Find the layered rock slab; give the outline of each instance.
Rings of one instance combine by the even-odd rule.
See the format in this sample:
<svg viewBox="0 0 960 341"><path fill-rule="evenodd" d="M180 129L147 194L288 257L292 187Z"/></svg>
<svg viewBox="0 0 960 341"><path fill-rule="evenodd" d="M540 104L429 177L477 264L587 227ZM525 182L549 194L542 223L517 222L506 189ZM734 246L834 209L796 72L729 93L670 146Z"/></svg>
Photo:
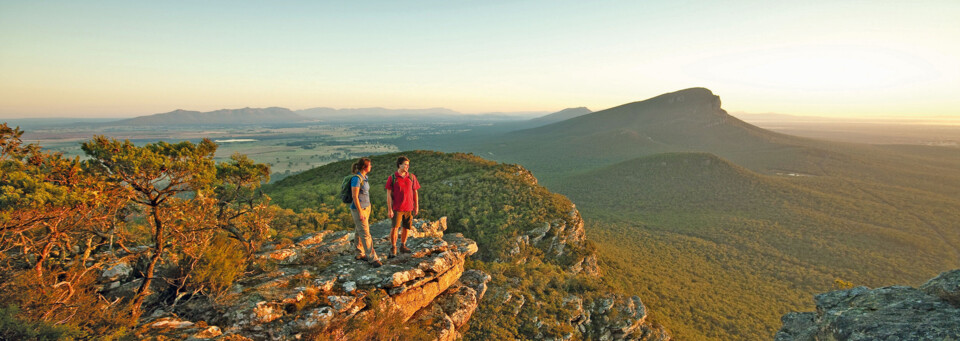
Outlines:
<svg viewBox="0 0 960 341"><path fill-rule="evenodd" d="M436 318L430 325L443 324L434 322L455 321L451 330L434 330L437 339L450 339L445 334L457 335L456 329L464 326L479 302L489 277L471 270L468 283L460 283L466 258L477 252L476 243L458 233L444 235L445 219L433 222L416 221L415 226L419 227L406 243L414 251L388 260L389 246L382 229L373 231L375 248L383 261L383 267L374 267L367 262L355 259L354 234L346 231L335 232L323 231L298 238L292 245L264 247L257 257L266 264L275 264L276 268L240 281L231 293L235 298L226 309L213 310L203 306L181 307L180 311L189 311L192 318L217 326L223 333L212 338L241 336L258 340L277 339L293 339L309 335L323 334L327 328L344 326L346 321L372 319L371 304L391 307L404 322L422 310L433 310L432 305L439 305L443 314L420 314ZM161 313L157 317L169 319L163 326L173 323L186 326L195 322ZM150 326L154 321L146 321L140 335L151 335ZM195 337L195 329L183 329L192 333L183 337ZM177 328L164 327L165 333Z"/></svg>
<svg viewBox="0 0 960 341"><path fill-rule="evenodd" d="M953 270L941 274L918 288L903 286L894 286L872 289L861 287L816 295L816 312L793 312L782 316L783 326L774 338L779 341L846 340L960 340L960 291L960 270Z"/></svg>

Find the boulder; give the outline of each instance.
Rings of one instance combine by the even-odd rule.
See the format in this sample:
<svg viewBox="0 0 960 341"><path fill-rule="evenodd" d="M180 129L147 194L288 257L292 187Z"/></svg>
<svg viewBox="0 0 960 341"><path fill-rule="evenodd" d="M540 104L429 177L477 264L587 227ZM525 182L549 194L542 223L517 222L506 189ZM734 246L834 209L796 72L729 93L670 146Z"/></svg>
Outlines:
<svg viewBox="0 0 960 341"><path fill-rule="evenodd" d="M120 260L115 263L108 265L105 270L101 274L101 281L106 282L113 282L125 279L129 277L133 270L133 267L125 260Z"/></svg>
<svg viewBox="0 0 960 341"><path fill-rule="evenodd" d="M945 301L956 306L960 307L960 269L944 272L922 285L919 289L929 294L936 296Z"/></svg>
<svg viewBox="0 0 960 341"><path fill-rule="evenodd" d="M955 271L946 272L924 284L920 289L904 286L892 286L873 289L862 287L825 293L815 296L816 312L808 313L789 313L782 318L783 326L774 338L779 341L811 340L960 340L960 307L954 303L960 279Z"/></svg>

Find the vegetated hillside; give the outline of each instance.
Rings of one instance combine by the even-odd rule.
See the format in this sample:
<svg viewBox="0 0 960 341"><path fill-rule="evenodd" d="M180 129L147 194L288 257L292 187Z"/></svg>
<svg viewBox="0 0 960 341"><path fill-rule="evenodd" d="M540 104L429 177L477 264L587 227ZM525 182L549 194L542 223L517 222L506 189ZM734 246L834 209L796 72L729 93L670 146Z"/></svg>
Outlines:
<svg viewBox="0 0 960 341"><path fill-rule="evenodd" d="M592 111L585 107L577 107L575 108L569 108L543 116L527 120L526 123L530 125L529 127L534 127L541 126L566 120L592 113Z"/></svg>
<svg viewBox="0 0 960 341"><path fill-rule="evenodd" d="M643 273L645 281L631 281L646 297L671 298L668 308L661 304L657 309L683 339L737 339L749 334L769 338L779 325L775 318L813 293L823 291L824 280L833 277L872 286L921 281L939 271L956 267L960 255L960 225L960 155L956 148L912 146L878 146L820 141L771 132L730 117L720 106L720 99L707 89L695 88L662 95L537 128L486 137L486 141L463 148L497 161L518 163L535 172L546 187L566 195L579 205L611 274ZM703 169L696 161L668 162L668 169L644 168L643 157L676 152L706 152L728 160L726 169ZM796 296L784 304L765 299L764 291ZM795 257L777 262L798 265L787 268L771 266L771 254ZM727 313L715 315L698 312L706 305ZM744 295L736 298L721 294L731 286ZM699 288L694 295L687 295L677 283ZM729 316L753 316L741 325ZM806 263L825 267L806 271ZM730 262L743 265L730 272ZM627 174L623 180L607 172ZM711 291L717 295L697 295ZM659 157L690 158L676 155ZM803 270L791 275L790 269Z"/></svg>
<svg viewBox="0 0 960 341"><path fill-rule="evenodd" d="M800 152L802 139L767 131L748 124L726 113L720 106L720 99L705 88L692 88L584 115L542 127L508 133L474 149L478 153L511 162L519 162L539 173L547 172L552 180L555 173L565 175L588 169L593 169L641 156L673 151L707 151L733 159L739 163L749 162L755 159L775 157L780 160L791 161L791 156ZM565 163L556 162L555 156L564 156Z"/></svg>
<svg viewBox="0 0 960 341"><path fill-rule="evenodd" d="M626 104L537 128L490 136L484 141L464 149L495 160L521 164L537 173L539 178L549 187L565 176L578 174L639 157L667 152L706 152L714 154L761 174L786 174L823 175L870 180L885 184L897 184L954 197L960 196L960 177L956 171L960 166L960 153L938 158L888 147L821 141L776 133L746 123L728 114L721 107L720 98L707 89L693 88L662 95L643 101Z"/></svg>
<svg viewBox="0 0 960 341"><path fill-rule="evenodd" d="M224 109L208 112L177 110L170 112L132 118L103 124L105 126L180 126L203 125L258 125L262 124L269 125L297 123L307 121L308 119L286 108L271 107L267 108Z"/></svg>
<svg viewBox="0 0 960 341"><path fill-rule="evenodd" d="M597 340L612 331L613 336L624 326L612 328L614 316L603 315L629 307L633 313L618 313L618 317L647 315L642 306L624 302L598 275L594 246L584 239L584 230L579 213L568 199L539 186L531 173L518 165L500 164L467 154L447 154L435 152L417 151L402 153L411 159L411 170L420 180L421 217L431 219L448 217L449 232L460 232L477 242L479 250L467 267L482 270L492 276L491 290L482 301L466 335L467 339L515 339L579 337ZM289 177L264 188L276 205L300 211L322 207L335 207L338 211L347 209L335 196L342 180L348 173L353 159L327 165ZM395 160L401 153L372 156L373 170L369 176L374 209L373 220L386 219L384 182L396 170ZM638 329L622 328L635 338L655 338L665 333L648 320L634 319L626 325L638 325Z"/></svg>
<svg viewBox="0 0 960 341"><path fill-rule="evenodd" d="M761 175L707 153L668 153L639 158L566 179L554 188L574 198L590 222L588 236L602 246L598 248L610 280L623 290L640 293L667 326L683 339L769 339L780 326L780 315L790 310L809 310L809 295L829 289L836 279L873 286L915 282L958 265L960 233L955 222L960 220L960 200L890 185L884 186L853 179L822 177L777 177Z"/></svg>

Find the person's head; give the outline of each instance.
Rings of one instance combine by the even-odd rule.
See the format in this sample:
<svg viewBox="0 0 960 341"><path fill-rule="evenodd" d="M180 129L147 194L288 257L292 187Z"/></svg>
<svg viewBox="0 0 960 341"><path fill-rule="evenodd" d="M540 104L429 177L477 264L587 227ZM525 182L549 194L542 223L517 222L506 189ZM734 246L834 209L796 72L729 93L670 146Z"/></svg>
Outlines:
<svg viewBox="0 0 960 341"><path fill-rule="evenodd" d="M396 162L398 170L399 171L408 171L410 162L408 158L404 156L401 156L397 158Z"/></svg>
<svg viewBox="0 0 960 341"><path fill-rule="evenodd" d="M370 169L372 165L371 160L367 158L360 158L359 160L352 165L352 171L353 173L357 173L362 171L365 172L369 172Z"/></svg>

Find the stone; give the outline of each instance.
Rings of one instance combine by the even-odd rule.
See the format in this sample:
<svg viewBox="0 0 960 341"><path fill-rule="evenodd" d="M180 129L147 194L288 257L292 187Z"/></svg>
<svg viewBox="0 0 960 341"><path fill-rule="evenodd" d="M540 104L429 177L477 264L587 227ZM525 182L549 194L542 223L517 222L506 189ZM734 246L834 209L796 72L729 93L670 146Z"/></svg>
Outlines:
<svg viewBox="0 0 960 341"><path fill-rule="evenodd" d="M816 323L816 314L811 312L792 312L784 315L781 320L783 326L775 336L775 341L800 340L813 340L818 330Z"/></svg>
<svg viewBox="0 0 960 341"><path fill-rule="evenodd" d="M324 292L328 292L332 291L337 280L337 276L329 274L314 279L313 284L317 287L319 291Z"/></svg>
<svg viewBox="0 0 960 341"><path fill-rule="evenodd" d="M479 300L483 298L487 290L487 283L492 279L491 276L478 270L467 270L461 275L460 282L464 285L474 289Z"/></svg>
<svg viewBox="0 0 960 341"><path fill-rule="evenodd" d="M549 223L544 223L544 225L529 231L527 235L533 238L529 240L534 244L537 243L544 238L549 230L550 232L551 224Z"/></svg>
<svg viewBox="0 0 960 341"><path fill-rule="evenodd" d="M944 273L924 284L920 289L904 286L892 286L873 289L862 287L825 293L815 296L816 312L808 313L789 313L782 318L783 325L774 338L780 341L803 340L960 340L960 307L952 303L955 296L951 294L960 282L954 271Z"/></svg>
<svg viewBox="0 0 960 341"><path fill-rule="evenodd" d="M105 269L101 275L101 279L102 279L106 282L112 282L121 280L129 277L133 270L132 266L128 262L124 261L120 261Z"/></svg>
<svg viewBox="0 0 960 341"><path fill-rule="evenodd" d="M596 255L589 255L582 258L576 263L570 267L569 272L575 274L584 274L590 276L596 277L600 277L601 273L600 268L598 264Z"/></svg>
<svg viewBox="0 0 960 341"><path fill-rule="evenodd" d="M220 328L216 326L210 326L192 335L192 339L208 339L216 337L222 335L222 332Z"/></svg>
<svg viewBox="0 0 960 341"><path fill-rule="evenodd" d="M297 250L289 249L280 249L274 251L263 254L261 257L266 258L273 260L278 261L282 264L289 264L294 262L299 258L299 254Z"/></svg>
<svg viewBox="0 0 960 341"><path fill-rule="evenodd" d="M469 287L461 285L456 285L437 298L436 300L442 309L449 317L455 328L461 328L468 322L471 316L476 309L478 304L478 299L476 291Z"/></svg>
<svg viewBox="0 0 960 341"><path fill-rule="evenodd" d="M353 304L356 302L357 298L353 296L328 296L327 298L330 302L332 307L336 312L341 313L346 311L352 308Z"/></svg>
<svg viewBox="0 0 960 341"><path fill-rule="evenodd" d="M269 303L265 301L262 301L257 303L255 308L253 310L254 323L262 324L271 322L283 316L284 311L279 304Z"/></svg>
<svg viewBox="0 0 960 341"><path fill-rule="evenodd" d="M319 327L327 326L336 313L332 307L324 306L310 311L303 317L292 322L298 330L307 330Z"/></svg>
<svg viewBox="0 0 960 341"><path fill-rule="evenodd" d="M148 325L148 327L153 328L172 328L179 329L192 327L195 323L188 321L184 321L176 318L170 317L165 318L161 318Z"/></svg>
<svg viewBox="0 0 960 341"><path fill-rule="evenodd" d="M932 295L936 296L952 305L960 307L960 269L944 272L920 286L920 290Z"/></svg>
<svg viewBox="0 0 960 341"><path fill-rule="evenodd" d="M323 242L325 237L333 232L328 230L324 230L318 232L305 235L300 237L295 240L295 244L300 247L303 247L318 244Z"/></svg>

